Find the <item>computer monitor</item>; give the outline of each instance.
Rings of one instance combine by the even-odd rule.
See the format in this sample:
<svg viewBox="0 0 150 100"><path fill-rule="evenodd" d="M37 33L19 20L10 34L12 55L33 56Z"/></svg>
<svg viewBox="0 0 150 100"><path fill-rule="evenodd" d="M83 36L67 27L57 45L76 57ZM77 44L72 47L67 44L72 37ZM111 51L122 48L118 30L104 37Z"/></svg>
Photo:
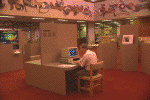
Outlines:
<svg viewBox="0 0 150 100"><path fill-rule="evenodd" d="M0 31L0 42L1 44L5 44L18 43L18 31Z"/></svg>
<svg viewBox="0 0 150 100"><path fill-rule="evenodd" d="M78 48L76 47L65 47L67 48L63 48L61 51L61 57L64 58L74 58L78 57Z"/></svg>

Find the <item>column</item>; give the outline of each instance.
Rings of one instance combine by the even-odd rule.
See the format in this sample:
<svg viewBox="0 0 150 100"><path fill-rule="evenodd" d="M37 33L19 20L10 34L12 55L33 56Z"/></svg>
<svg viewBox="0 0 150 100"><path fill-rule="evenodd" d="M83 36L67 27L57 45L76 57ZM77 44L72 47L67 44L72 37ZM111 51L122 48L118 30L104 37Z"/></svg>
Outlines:
<svg viewBox="0 0 150 100"><path fill-rule="evenodd" d="M95 37L94 26L94 22L88 22L88 45L91 45L95 43Z"/></svg>

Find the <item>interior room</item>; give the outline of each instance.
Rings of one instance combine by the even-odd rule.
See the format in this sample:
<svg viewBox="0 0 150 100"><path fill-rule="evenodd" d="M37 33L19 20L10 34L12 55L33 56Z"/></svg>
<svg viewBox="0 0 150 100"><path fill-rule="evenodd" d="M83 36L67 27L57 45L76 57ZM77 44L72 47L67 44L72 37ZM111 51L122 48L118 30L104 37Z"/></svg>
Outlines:
<svg viewBox="0 0 150 100"><path fill-rule="evenodd" d="M150 11L150 0L135 0L133 1L123 0L64 0L3 0L0 3L0 100L67 100L100 100L150 100ZM98 70L99 73L102 72L102 78L96 82L101 85L93 89L93 96L90 96L88 91L81 90L79 94L78 86L76 83L75 74L80 68L73 62L82 58L84 54L82 52L79 47L82 43L86 43L88 45L88 49L96 53L98 61L103 61L103 69Z"/></svg>

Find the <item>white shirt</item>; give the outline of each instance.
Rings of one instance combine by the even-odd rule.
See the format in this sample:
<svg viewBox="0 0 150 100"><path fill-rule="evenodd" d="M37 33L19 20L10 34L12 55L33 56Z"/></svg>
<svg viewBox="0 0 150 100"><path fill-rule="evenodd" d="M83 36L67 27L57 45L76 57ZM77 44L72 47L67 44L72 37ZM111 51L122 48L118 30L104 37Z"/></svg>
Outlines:
<svg viewBox="0 0 150 100"><path fill-rule="evenodd" d="M85 67L86 70L90 70L90 64L98 63L97 62L97 57L95 52L88 50L87 50L85 54L83 56L80 61L81 65L81 67Z"/></svg>

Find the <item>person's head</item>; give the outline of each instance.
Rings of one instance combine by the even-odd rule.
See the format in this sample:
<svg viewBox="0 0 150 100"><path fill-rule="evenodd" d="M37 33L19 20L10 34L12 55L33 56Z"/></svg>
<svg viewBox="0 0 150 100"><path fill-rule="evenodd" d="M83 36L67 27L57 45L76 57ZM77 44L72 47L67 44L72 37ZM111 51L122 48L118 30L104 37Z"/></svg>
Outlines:
<svg viewBox="0 0 150 100"><path fill-rule="evenodd" d="M88 45L84 43L80 45L80 48L81 52L85 54L86 50L88 49Z"/></svg>

